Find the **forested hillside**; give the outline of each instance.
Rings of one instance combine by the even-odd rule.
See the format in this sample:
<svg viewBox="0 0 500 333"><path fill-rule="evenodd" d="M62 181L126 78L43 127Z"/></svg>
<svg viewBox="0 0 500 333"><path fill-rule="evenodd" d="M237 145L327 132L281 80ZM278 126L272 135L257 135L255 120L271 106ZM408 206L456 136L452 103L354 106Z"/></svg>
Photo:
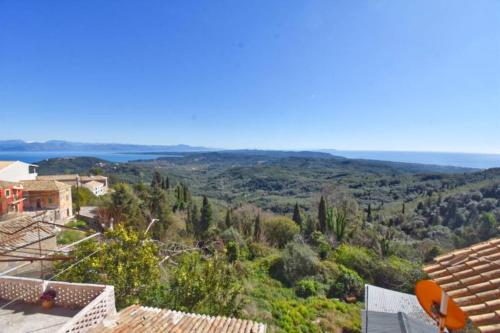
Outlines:
<svg viewBox="0 0 500 333"><path fill-rule="evenodd" d="M119 164L89 158L59 159L40 162L40 173L75 172L108 175L114 192L99 199L81 195L77 205L98 204L100 222L107 226L112 220L116 230L107 232L103 243L84 243L74 253L77 260L97 251L104 253L62 276L66 280L115 284L118 305L122 307L135 302L151 305L219 315L236 315L268 323L272 332L359 332L361 303L364 283L370 283L400 291L413 292L415 282L424 277L420 266L440 253L499 235L498 222L500 218L500 170L493 169L484 171L337 158L321 153L257 152L256 151L188 154L183 156ZM156 221L146 233L151 219ZM60 266L71 265L71 261Z"/></svg>

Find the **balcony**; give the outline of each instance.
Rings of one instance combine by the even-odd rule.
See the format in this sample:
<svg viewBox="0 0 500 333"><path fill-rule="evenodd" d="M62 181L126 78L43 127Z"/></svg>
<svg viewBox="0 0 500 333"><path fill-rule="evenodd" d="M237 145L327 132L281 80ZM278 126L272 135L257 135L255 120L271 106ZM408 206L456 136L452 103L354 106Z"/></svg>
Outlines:
<svg viewBox="0 0 500 333"><path fill-rule="evenodd" d="M114 298L114 290L113 286L61 282L17 277L3 276L0 279L0 315L1 321L0 332L23 332L54 333L85 332L99 323L105 318L116 313ZM57 292L54 307L48 310L42 308L38 301L43 290L52 289Z"/></svg>

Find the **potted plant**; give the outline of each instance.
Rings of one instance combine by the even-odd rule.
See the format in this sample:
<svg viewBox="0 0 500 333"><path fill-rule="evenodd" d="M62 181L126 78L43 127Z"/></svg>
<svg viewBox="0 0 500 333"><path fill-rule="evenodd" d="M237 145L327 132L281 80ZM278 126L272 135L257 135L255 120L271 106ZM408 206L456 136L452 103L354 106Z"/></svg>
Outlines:
<svg viewBox="0 0 500 333"><path fill-rule="evenodd" d="M56 298L57 294L57 292L56 291L52 289L47 289L49 290L45 290L40 297L42 307L45 309L49 309L53 307L55 298Z"/></svg>

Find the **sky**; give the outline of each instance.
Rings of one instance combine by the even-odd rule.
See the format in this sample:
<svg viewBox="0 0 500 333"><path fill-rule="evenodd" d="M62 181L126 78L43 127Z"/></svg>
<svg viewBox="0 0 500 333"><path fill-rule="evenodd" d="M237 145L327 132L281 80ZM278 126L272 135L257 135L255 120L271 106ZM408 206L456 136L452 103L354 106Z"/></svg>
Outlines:
<svg viewBox="0 0 500 333"><path fill-rule="evenodd" d="M72 141L150 144L186 144L222 148L393 150L500 153L500 0L412 0L330 1L262 0L246 1L82 0L78 1L0 0L0 139L23 139L29 141L60 139Z"/></svg>

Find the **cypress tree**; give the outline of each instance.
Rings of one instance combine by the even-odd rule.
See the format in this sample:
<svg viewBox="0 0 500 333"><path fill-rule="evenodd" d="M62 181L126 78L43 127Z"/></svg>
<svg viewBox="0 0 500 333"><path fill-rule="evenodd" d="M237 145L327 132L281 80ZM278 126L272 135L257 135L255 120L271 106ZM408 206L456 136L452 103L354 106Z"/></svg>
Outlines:
<svg viewBox="0 0 500 333"><path fill-rule="evenodd" d="M308 216L306 222L305 234L309 237L317 228L316 221L310 216Z"/></svg>
<svg viewBox="0 0 500 333"><path fill-rule="evenodd" d="M188 219L187 220L188 224L186 228L189 233L193 233L198 234L200 233L200 214L197 206L194 202L193 204L190 211L188 215Z"/></svg>
<svg viewBox="0 0 500 333"><path fill-rule="evenodd" d="M168 175L165 180L165 190L169 190L170 188L170 183Z"/></svg>
<svg viewBox="0 0 500 333"><path fill-rule="evenodd" d="M153 175L153 178L151 183L151 187L160 187L162 186L163 178L159 172L157 171L155 171Z"/></svg>
<svg viewBox="0 0 500 333"><path fill-rule="evenodd" d="M326 233L327 227L327 211L326 202L323 196L321 196L321 197L318 209L318 218L320 231L323 233Z"/></svg>
<svg viewBox="0 0 500 333"><path fill-rule="evenodd" d="M371 205L369 202L367 210L367 220L368 222L372 222L372 214Z"/></svg>
<svg viewBox="0 0 500 333"><path fill-rule="evenodd" d="M200 236L204 234L209 228L212 223L213 219L213 214L211 205L208 200L208 199L204 194L203 198L201 211L200 222L200 230L199 234Z"/></svg>
<svg viewBox="0 0 500 333"><path fill-rule="evenodd" d="M261 227L261 220L260 215L259 213L256 217L254 224L254 241L259 241L261 238L261 232L262 234Z"/></svg>
<svg viewBox="0 0 500 333"><path fill-rule="evenodd" d="M226 213L225 222L226 227L229 228L232 226L232 218L231 209L229 208Z"/></svg>
<svg viewBox="0 0 500 333"><path fill-rule="evenodd" d="M296 202L293 213L293 218L292 216L293 221L297 223L301 228L302 226L302 218L300 212L299 206Z"/></svg>

